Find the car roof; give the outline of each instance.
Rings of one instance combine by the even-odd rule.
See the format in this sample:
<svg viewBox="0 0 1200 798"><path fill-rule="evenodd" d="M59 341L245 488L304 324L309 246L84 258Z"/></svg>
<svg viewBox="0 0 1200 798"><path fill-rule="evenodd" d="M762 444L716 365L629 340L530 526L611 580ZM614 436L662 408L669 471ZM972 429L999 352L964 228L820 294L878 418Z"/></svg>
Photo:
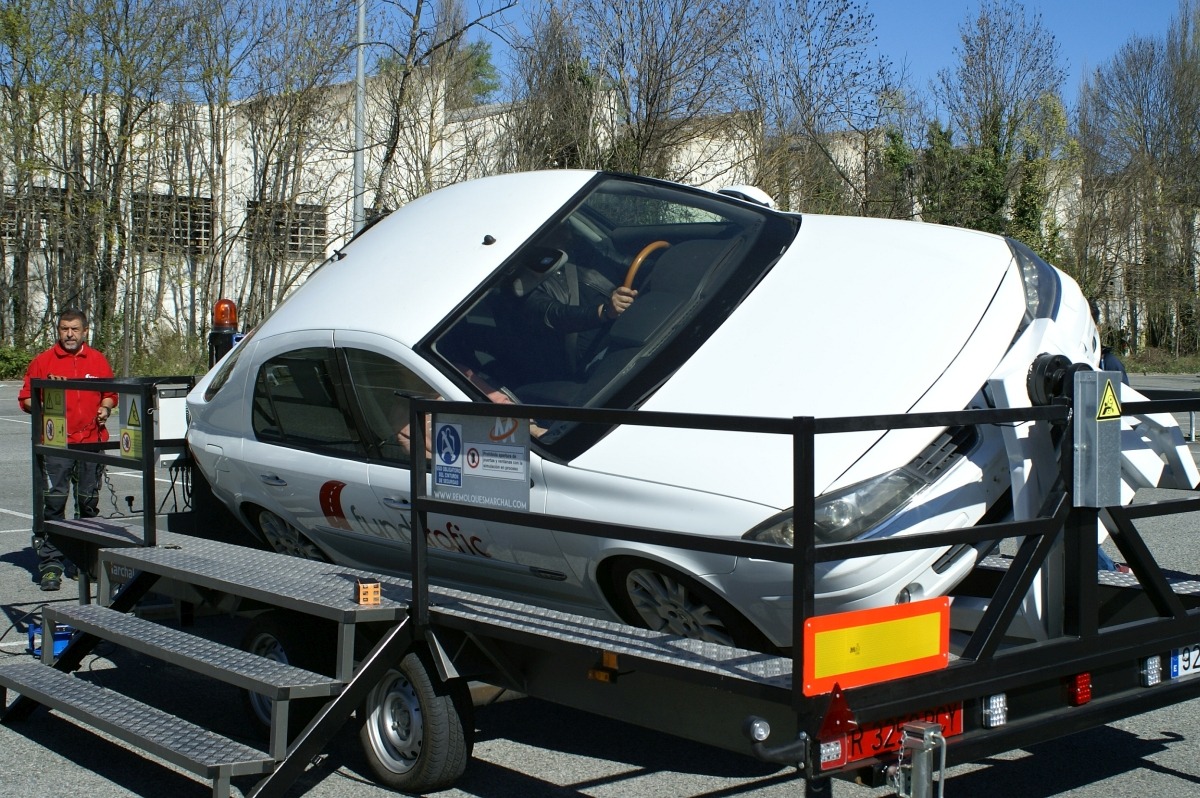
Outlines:
<svg viewBox="0 0 1200 798"><path fill-rule="evenodd" d="M454 185L419 198L384 219L349 244L314 273L285 303L261 325L260 337L301 329L355 329L381 333L411 347L426 335L598 173L590 171L558 170L496 176ZM419 301L409 298L419 292Z"/></svg>

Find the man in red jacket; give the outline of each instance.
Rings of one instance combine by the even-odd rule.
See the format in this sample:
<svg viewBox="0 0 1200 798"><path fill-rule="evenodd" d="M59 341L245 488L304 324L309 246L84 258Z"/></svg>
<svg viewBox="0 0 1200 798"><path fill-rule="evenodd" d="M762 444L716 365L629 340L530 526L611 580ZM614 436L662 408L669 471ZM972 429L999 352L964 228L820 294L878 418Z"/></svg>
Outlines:
<svg viewBox="0 0 1200 798"><path fill-rule="evenodd" d="M22 409L31 413L32 404L30 380L36 378L67 380L92 378L113 379L113 371L104 355L84 342L88 332L87 316L82 310L68 309L59 314L57 329L58 339L54 345L33 358L17 398ZM71 483L75 483L76 517L87 518L98 515L99 491L103 476L104 465L79 461L67 457L39 456L39 466L45 482L44 519L49 520L63 519ZM108 392L69 390L65 392L65 412L68 444L107 441L108 433L105 425L117 403L117 394ZM60 590L64 569L64 557L48 538L34 535L33 548L39 559L40 586L43 591Z"/></svg>

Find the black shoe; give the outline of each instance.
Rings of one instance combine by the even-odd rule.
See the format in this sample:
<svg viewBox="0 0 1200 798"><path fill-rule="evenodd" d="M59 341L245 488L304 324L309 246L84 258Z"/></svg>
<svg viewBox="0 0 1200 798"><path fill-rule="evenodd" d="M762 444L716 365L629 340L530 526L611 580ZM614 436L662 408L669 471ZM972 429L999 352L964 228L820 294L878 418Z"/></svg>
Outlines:
<svg viewBox="0 0 1200 798"><path fill-rule="evenodd" d="M54 570L48 570L43 572L39 583L41 591L58 591L61 587L62 577L61 572Z"/></svg>

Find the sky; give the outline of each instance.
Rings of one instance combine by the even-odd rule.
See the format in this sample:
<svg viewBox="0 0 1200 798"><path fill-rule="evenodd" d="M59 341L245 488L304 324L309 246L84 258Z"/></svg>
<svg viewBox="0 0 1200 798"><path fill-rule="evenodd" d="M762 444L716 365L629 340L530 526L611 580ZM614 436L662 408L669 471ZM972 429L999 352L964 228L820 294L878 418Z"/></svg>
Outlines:
<svg viewBox="0 0 1200 798"><path fill-rule="evenodd" d="M1069 108L1074 104L1082 77L1108 61L1129 38L1136 35L1161 37L1165 34L1173 17L1178 13L1180 0L1024 0L1027 11L1041 14L1043 26L1057 38L1067 75L1063 88L1064 98ZM898 66L906 59L914 87L924 90L940 69L956 64L954 49L960 44L959 26L978 13L978 0L866 0L865 5L875 18L878 49Z"/></svg>

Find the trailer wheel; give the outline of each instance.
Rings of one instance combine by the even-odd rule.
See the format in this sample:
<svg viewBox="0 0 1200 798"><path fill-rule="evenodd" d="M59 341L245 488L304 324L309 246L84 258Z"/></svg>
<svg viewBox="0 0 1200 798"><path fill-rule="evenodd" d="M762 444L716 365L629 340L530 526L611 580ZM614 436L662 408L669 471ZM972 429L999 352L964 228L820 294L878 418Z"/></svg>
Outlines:
<svg viewBox="0 0 1200 798"><path fill-rule="evenodd" d="M770 651L775 648L760 631L746 620L728 603L693 579L663 565L651 561L628 558L616 561L611 570L611 597L620 616L630 624L694 639L760 651Z"/></svg>
<svg viewBox="0 0 1200 798"><path fill-rule="evenodd" d="M258 615L252 620L243 636L241 646L243 650L274 661L320 673L331 673L336 645L334 630L327 624L314 619L280 610L269 610ZM250 718L264 735L270 730L273 700L260 694L243 690L243 701ZM319 708L321 699L292 700L289 707L289 740L304 728Z"/></svg>
<svg viewBox="0 0 1200 798"><path fill-rule="evenodd" d="M361 720L360 737L368 763L380 783L394 790L413 793L432 792L448 788L461 776L471 755L473 728L470 699L465 688L459 684L448 685L437 678L436 671L425 655L412 651L371 690L359 714Z"/></svg>
<svg viewBox="0 0 1200 798"><path fill-rule="evenodd" d="M262 538L274 552L311 560L328 561L321 549L314 544L296 527L269 510L261 509L257 512L256 521Z"/></svg>

